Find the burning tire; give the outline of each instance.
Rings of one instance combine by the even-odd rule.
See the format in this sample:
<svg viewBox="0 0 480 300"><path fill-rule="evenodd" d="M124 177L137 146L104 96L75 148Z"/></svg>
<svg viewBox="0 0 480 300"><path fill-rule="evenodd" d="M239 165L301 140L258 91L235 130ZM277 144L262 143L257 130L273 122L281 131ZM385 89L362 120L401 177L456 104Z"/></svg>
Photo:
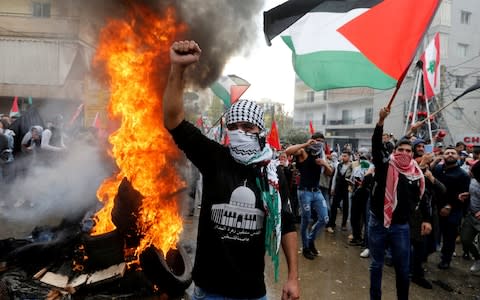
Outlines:
<svg viewBox="0 0 480 300"><path fill-rule="evenodd" d="M140 256L140 262L143 270L146 275L152 282L158 286L160 291L166 293L171 297L179 297L183 295L192 282L192 278L191 274L192 270L192 264L190 258L183 247L179 246L175 249L170 249L165 258L162 251L152 246L148 247Z"/></svg>
<svg viewBox="0 0 480 300"><path fill-rule="evenodd" d="M83 242L85 247L85 251L88 257L88 265L90 269L103 269L113 265L118 264L124 261L124 238L115 230L108 233L95 236L87 235L83 236Z"/></svg>

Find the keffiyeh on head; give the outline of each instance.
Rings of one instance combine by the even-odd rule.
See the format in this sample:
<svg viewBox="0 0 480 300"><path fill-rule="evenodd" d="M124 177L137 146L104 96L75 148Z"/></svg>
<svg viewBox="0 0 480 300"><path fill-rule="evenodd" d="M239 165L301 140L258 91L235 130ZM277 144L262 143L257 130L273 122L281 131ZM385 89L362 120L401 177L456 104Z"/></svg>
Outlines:
<svg viewBox="0 0 480 300"><path fill-rule="evenodd" d="M239 122L248 122L258 126L261 130L265 130L264 121L264 113L262 108L254 102L246 99L242 99L234 103L230 108L227 114L227 118L226 123L228 125Z"/></svg>

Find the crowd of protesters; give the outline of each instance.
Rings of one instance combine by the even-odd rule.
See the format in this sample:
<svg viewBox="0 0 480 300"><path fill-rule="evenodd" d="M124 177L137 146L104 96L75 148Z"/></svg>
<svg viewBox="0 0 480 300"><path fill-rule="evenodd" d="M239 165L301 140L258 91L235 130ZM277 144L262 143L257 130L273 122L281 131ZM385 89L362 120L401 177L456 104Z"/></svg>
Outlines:
<svg viewBox="0 0 480 300"><path fill-rule="evenodd" d="M17 117L11 117L6 114L0 115L0 186L7 186L12 183L17 179L26 177L34 169L38 167L51 167L61 160L67 152L67 143L74 148L76 142L81 140L81 143L93 144L97 143L95 128L88 128L79 130L78 126L64 129L64 121L62 115L57 115L44 122L35 111L35 117L27 116Z"/></svg>
<svg viewBox="0 0 480 300"><path fill-rule="evenodd" d="M321 254L314 242L323 229L331 235L339 231L349 231L348 243L353 246L360 246L360 258L371 258L371 299L381 299L381 272L384 264L395 267L398 299L408 299L409 281L427 289L432 289L432 284L425 276L423 264L432 253L440 252L439 270L449 269L458 241L462 246L462 258L473 263L467 271L474 275L480 275L479 233L480 229L480 147L459 142L454 145L444 146L442 137L435 137L431 140L419 138L415 135L417 124L404 136L398 139L389 133L383 133L383 125L378 125L372 138L372 150L365 147L353 149L351 145L328 145L322 132L316 132L304 143L295 145L285 144L276 154L289 185L289 196L292 209L296 216L301 238L302 255L309 260L313 260ZM391 215L387 227L384 222L384 199L390 184L387 180L388 167L400 152L405 152L407 157L411 155L411 169L403 170L398 166L396 187L399 197L409 201L399 200ZM340 225L337 225L337 211L342 213ZM380 192L374 189L384 185Z"/></svg>
<svg viewBox="0 0 480 300"><path fill-rule="evenodd" d="M480 258L478 241L480 229L480 148L460 142L445 147L442 140L436 137L431 140L425 140L415 135L417 124L404 136L397 140L390 134L383 132L383 121L390 112L383 109L372 139L372 150L362 147L353 152L351 145L337 146L335 152L330 149L321 133L316 132L304 144L288 145L279 154L280 161L290 179L290 199L301 223L302 255L310 261L320 254L314 242L321 226L332 235L339 230L352 232L348 237L348 244L363 247L359 257L371 258L370 273L371 286L370 291L371 299L381 299L382 268L384 264L395 266L398 299L408 299L409 281L427 289L433 288L431 282L425 278L423 264L430 254L439 251L441 260L437 267L441 270L448 269L455 252L456 242L461 241L462 258L473 263L467 271L480 276ZM341 226L336 225L337 210L342 211ZM386 212L389 195L391 199L390 214ZM327 218L323 210L328 210Z"/></svg>
<svg viewBox="0 0 480 300"><path fill-rule="evenodd" d="M441 270L448 269L456 250L456 242L461 241L462 258L473 263L467 271L480 276L479 234L480 230L480 148L460 142L446 147L441 139L426 140L415 136L416 125L404 136L397 140L390 134L383 132L383 122L390 112L383 108L372 138L372 149L361 147L353 150L351 144L328 146L322 133L316 131L304 144L286 145L276 155L288 183L290 203L299 223L302 242L302 255L309 260L314 260L320 253L314 240L325 230L329 235L339 231L351 231L347 241L351 245L361 247L360 258L371 258L370 275L371 284L370 293L372 299L381 299L381 272L384 264L393 265L395 269L398 299L407 299L409 281L429 290L433 286L425 276L422 265L430 254L439 251L441 260L437 267ZM31 167L37 165L49 165L67 149L64 142L63 117L57 116L43 126L34 125L20 137L10 128L15 120L4 114L0 118L0 184L7 184ZM340 226L336 225L338 210L342 212ZM386 213L387 200L391 200L390 215ZM21 167L15 166L17 159L23 160Z"/></svg>

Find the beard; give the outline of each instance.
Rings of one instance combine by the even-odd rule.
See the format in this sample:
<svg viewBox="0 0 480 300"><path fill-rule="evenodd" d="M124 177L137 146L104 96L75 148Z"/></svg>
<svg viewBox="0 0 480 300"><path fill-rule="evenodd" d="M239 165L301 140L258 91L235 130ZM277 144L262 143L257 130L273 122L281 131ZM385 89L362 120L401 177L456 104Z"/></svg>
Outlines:
<svg viewBox="0 0 480 300"><path fill-rule="evenodd" d="M448 158L450 159L445 159L445 164L451 166L457 163L457 160L452 158Z"/></svg>

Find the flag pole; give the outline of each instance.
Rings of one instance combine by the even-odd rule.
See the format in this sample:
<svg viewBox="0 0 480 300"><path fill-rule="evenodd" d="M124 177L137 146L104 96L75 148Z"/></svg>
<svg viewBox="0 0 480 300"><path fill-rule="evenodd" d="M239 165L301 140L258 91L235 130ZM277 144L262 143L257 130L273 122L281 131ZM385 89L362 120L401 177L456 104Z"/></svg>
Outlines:
<svg viewBox="0 0 480 300"><path fill-rule="evenodd" d="M409 123L409 114L412 108L412 106L414 103L416 88L412 89L412 93L408 104L407 116L406 117L404 131L403 130L404 136L407 131ZM421 72L418 68L415 77L414 84L415 88L419 79L420 73ZM412 116L413 118L413 115Z"/></svg>
<svg viewBox="0 0 480 300"><path fill-rule="evenodd" d="M456 97L450 102L439 109L431 114L430 117L436 116L439 113L449 106L454 103L463 96L471 92L480 88L480 83L478 83L474 85L465 90L464 92ZM423 119L425 120L420 121L419 125L424 123L428 119Z"/></svg>
<svg viewBox="0 0 480 300"><path fill-rule="evenodd" d="M404 79L408 71L409 67L411 63L410 64L409 63L399 79L396 86L395 90L390 99L390 100L387 105L387 108L390 109L393 102Z"/></svg>
<svg viewBox="0 0 480 300"><path fill-rule="evenodd" d="M228 111L224 111L221 115L219 119L215 121L209 129L206 134L208 135L210 133L211 129L215 127L215 125L216 125L220 122L227 112Z"/></svg>

